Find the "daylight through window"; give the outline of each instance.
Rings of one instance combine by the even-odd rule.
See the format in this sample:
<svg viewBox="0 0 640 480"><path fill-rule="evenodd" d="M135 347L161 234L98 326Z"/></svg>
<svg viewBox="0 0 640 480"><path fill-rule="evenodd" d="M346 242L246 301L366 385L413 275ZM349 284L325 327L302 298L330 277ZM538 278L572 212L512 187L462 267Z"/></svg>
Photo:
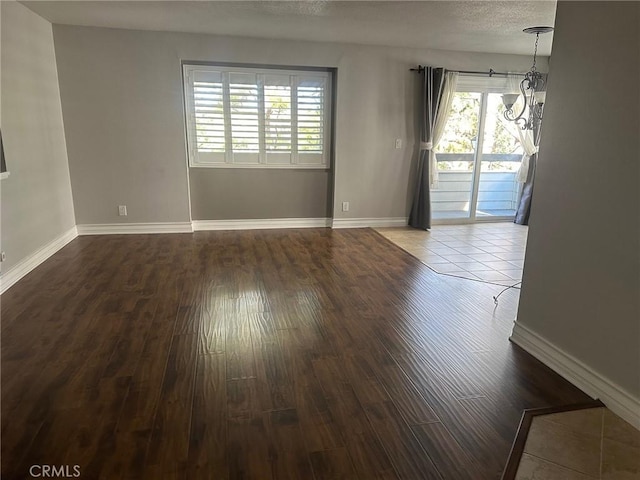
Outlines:
<svg viewBox="0 0 640 480"><path fill-rule="evenodd" d="M185 97L190 165L198 167L255 168L329 168L330 73L322 71L281 70L191 65L184 65Z"/></svg>

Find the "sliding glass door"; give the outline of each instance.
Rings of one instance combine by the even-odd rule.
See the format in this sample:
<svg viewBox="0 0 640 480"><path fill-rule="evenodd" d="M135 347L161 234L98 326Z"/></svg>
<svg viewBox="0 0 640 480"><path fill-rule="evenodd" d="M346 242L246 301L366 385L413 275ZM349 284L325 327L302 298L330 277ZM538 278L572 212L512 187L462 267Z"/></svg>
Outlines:
<svg viewBox="0 0 640 480"><path fill-rule="evenodd" d="M432 213L434 221L460 222L512 220L515 214L522 186L516 179L523 153L514 125L503 118L503 106L500 94L497 87L465 89L464 84L456 94L444 134L436 150L437 170L437 179L432 188Z"/></svg>

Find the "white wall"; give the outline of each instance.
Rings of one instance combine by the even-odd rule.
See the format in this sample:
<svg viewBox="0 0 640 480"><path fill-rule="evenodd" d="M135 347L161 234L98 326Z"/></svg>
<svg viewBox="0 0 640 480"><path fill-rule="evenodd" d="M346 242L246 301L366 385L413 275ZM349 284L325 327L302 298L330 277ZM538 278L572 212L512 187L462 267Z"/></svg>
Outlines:
<svg viewBox="0 0 640 480"><path fill-rule="evenodd" d="M456 69L526 71L530 65L531 57L392 48L326 43L297 42L205 35L138 31L55 25L54 31L74 197L78 224L88 223L189 221L180 60L191 60L280 65L337 67L337 115L334 202L350 201L350 212L335 211L335 217L406 217L408 212L410 196L409 175L414 159L418 75L408 70L419 63L445 66ZM210 196L208 201L216 205L224 205L225 197L216 196L215 175L208 171L208 179L200 179L197 185L199 202L205 201L203 183L209 182ZM116 206L119 202L129 205L129 218L118 217ZM219 218L234 218L232 212L215 210ZM404 149L394 150L395 138L404 139ZM295 216L274 210L273 215L263 210L262 216ZM260 202L260 198L247 198L245 204ZM244 219L252 215L243 210Z"/></svg>
<svg viewBox="0 0 640 480"><path fill-rule="evenodd" d="M1 1L1 125L9 177L1 182L1 247L8 257L1 267L4 275L28 256L74 227L75 223L55 56L51 24L16 2Z"/></svg>
<svg viewBox="0 0 640 480"><path fill-rule="evenodd" d="M559 2L548 86L547 100L532 209L521 297L515 332L522 326L576 359L606 382L616 385L640 402L640 103L640 4L636 2Z"/></svg>

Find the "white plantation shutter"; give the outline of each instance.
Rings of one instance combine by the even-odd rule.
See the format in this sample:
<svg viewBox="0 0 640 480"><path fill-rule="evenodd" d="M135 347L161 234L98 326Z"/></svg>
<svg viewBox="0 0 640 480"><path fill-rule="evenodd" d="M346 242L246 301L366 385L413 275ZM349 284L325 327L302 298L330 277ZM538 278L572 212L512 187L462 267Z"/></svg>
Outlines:
<svg viewBox="0 0 640 480"><path fill-rule="evenodd" d="M292 91L291 86L292 80L289 75L275 75L267 74L264 78L264 110L265 158L267 164L291 164L293 159L292 126Z"/></svg>
<svg viewBox="0 0 640 480"><path fill-rule="evenodd" d="M237 168L253 167L264 168L327 168L329 164L330 77L328 72L303 71L191 65L184 65L186 115L190 166Z"/></svg>
<svg viewBox="0 0 640 480"><path fill-rule="evenodd" d="M223 94L222 83L200 82L194 83L195 114L197 143L199 150L210 152L224 152L225 148L223 108Z"/></svg>
<svg viewBox="0 0 640 480"><path fill-rule="evenodd" d="M190 120L193 126L190 132L190 139L193 143L189 149L197 153L205 160L214 163L224 163L225 146L224 98L223 91L223 75L219 72L195 72L192 76L192 95L187 100L191 107L191 113L186 120L188 124Z"/></svg>
<svg viewBox="0 0 640 480"><path fill-rule="evenodd" d="M257 163L259 159L260 148L259 103L258 93L259 89L256 74L229 73L230 112L231 136L233 163Z"/></svg>
<svg viewBox="0 0 640 480"><path fill-rule="evenodd" d="M302 163L313 163L318 161L318 157L322 156L324 147L324 130L325 116L324 111L326 86L323 78L301 78L298 83L297 90L297 109L298 113L297 130L297 137L299 161Z"/></svg>

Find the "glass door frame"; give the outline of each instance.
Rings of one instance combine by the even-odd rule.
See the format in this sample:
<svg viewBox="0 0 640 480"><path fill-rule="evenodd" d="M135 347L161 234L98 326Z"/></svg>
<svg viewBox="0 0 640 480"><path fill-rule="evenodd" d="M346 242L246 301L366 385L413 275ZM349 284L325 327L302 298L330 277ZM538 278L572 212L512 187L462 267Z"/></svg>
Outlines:
<svg viewBox="0 0 640 480"><path fill-rule="evenodd" d="M484 147L484 128L486 123L487 101L487 92L474 92L477 93L481 93L478 125L477 138L474 155L474 162L472 172L472 184L471 191L469 215L467 219L469 223L473 223L477 222L477 207L479 195L479 190L483 145Z"/></svg>
<svg viewBox="0 0 640 480"><path fill-rule="evenodd" d="M433 224L437 225L450 224L488 223L497 222L513 221L516 214L506 216L490 215L479 217L477 215L477 210L479 194L480 179L482 171L482 162L486 120L488 97L490 93L504 93L504 88L491 85L491 79L487 82L480 81L478 86L458 87L455 93L462 93L466 92L480 94L480 101L477 136L477 142L475 149L473 158L472 183L470 197L469 215L465 217L431 219ZM505 82L504 78L497 81L503 86ZM482 83L486 83L487 85L480 86Z"/></svg>

